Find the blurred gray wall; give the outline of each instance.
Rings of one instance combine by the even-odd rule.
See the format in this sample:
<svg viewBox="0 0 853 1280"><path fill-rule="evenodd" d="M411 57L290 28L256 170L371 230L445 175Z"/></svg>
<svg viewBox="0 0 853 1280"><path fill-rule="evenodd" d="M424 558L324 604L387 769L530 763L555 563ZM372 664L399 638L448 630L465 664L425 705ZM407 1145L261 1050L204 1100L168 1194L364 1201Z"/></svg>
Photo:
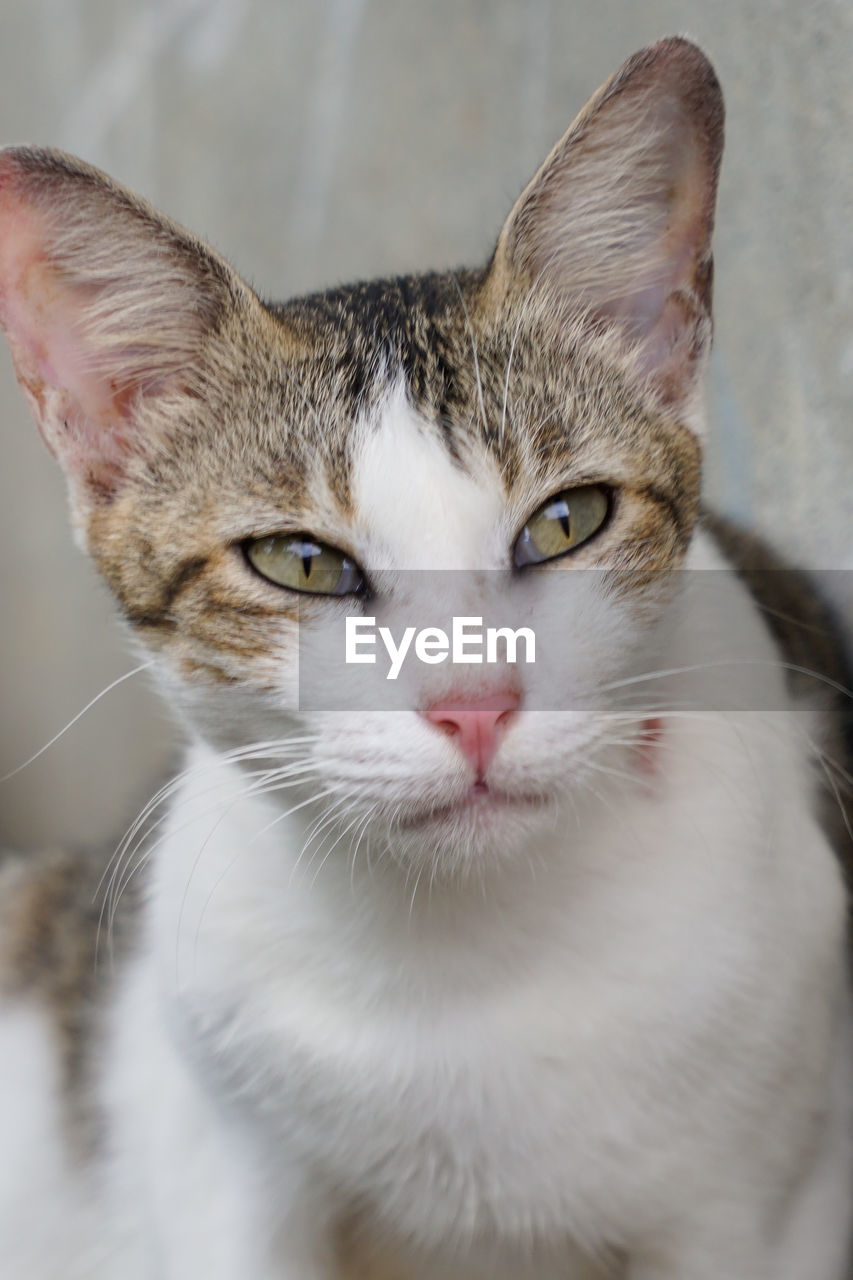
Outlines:
<svg viewBox="0 0 853 1280"><path fill-rule="evenodd" d="M701 41L716 63L728 100L728 140L717 234L717 339L709 391L714 434L706 479L716 504L772 536L795 561L810 566L853 569L851 516L853 345L853 157L853 4L839 0L431 0L3 0L0 10L0 140L52 143L73 151L106 169L214 243L268 297L362 276L482 260L519 188L595 87L631 52L665 33L686 32ZM0 354L0 776L34 752L107 683L133 667L104 591L68 537L62 481L31 423L4 347ZM0 788L0 839L20 844L105 838L122 830L161 773L177 734L138 676L110 693L37 762ZM845 575L830 575L840 594Z"/></svg>

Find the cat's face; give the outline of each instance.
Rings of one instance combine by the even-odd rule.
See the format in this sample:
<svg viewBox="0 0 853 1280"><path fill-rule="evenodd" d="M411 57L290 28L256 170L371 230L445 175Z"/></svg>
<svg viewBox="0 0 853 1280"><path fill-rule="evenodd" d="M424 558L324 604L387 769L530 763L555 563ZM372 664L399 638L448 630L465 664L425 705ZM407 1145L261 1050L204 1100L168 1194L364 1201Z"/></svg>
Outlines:
<svg viewBox="0 0 853 1280"><path fill-rule="evenodd" d="M324 790L322 811L393 846L403 857L455 865L479 853L507 853L554 816L554 806L590 784L595 757L649 733L648 712L613 721L617 686L652 661L668 598L660 584L685 556L696 517L699 479L698 383L709 329L710 237L721 136L719 88L703 55L684 41L666 41L634 58L595 98L518 200L488 268L359 285L273 308L265 306L208 250L88 168L55 153L7 152L0 161L0 310L22 383L49 445L67 468L77 529L142 643L154 652L170 698L204 734L225 750L282 741L282 759L299 765L281 803ZM356 670L334 649L345 617L450 629L453 615L540 626L550 660L537 664L430 662L411 654L391 687L382 664Z"/></svg>

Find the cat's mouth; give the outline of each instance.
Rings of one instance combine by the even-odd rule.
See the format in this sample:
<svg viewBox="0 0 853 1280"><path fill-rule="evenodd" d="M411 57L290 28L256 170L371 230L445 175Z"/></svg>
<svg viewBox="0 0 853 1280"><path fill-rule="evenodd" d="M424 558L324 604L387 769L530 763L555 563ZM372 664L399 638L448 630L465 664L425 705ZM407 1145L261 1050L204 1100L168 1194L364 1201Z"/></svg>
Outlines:
<svg viewBox="0 0 853 1280"><path fill-rule="evenodd" d="M474 819L512 810L536 809L541 808L548 802L543 794L507 792L490 786L487 782L479 781L470 786L467 791L449 803L437 805L433 804L411 812L399 820L400 826L406 829L420 828L430 824L456 819Z"/></svg>

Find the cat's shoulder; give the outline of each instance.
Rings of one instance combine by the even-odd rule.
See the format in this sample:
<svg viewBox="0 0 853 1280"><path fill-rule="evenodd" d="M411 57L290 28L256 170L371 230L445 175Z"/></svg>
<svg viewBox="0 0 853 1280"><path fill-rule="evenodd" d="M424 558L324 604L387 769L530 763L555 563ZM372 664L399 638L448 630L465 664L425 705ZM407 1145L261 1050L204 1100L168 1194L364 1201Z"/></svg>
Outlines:
<svg viewBox="0 0 853 1280"><path fill-rule="evenodd" d="M705 537L744 582L778 648L793 698L810 708L809 731L814 744L821 796L821 819L840 858L848 884L853 889L853 675L849 645L842 623L814 574L795 567L758 535L719 515L704 510L701 523Z"/></svg>
<svg viewBox="0 0 853 1280"><path fill-rule="evenodd" d="M725 557L726 561L746 583L788 662L822 674L847 688L851 672L841 623L813 574L792 565L781 554L755 533L744 529L732 520L706 510L702 515L702 528Z"/></svg>
<svg viewBox="0 0 853 1280"><path fill-rule="evenodd" d="M52 847L30 851L0 850L0 999L7 1012L29 1008L47 1030L51 1042L57 1100L68 1137L76 1150L91 1150L97 1139L98 1122L91 1080L93 1054L110 985L135 936L141 894L136 886L127 894L107 933L104 905L105 874L110 862L110 848L102 846L76 849Z"/></svg>
<svg viewBox="0 0 853 1280"><path fill-rule="evenodd" d="M96 900L98 885L105 863L99 851L50 847L25 852L9 849L0 850L0 989L9 996L37 992L52 999L58 982L67 987L84 981L84 975L93 972L99 912Z"/></svg>

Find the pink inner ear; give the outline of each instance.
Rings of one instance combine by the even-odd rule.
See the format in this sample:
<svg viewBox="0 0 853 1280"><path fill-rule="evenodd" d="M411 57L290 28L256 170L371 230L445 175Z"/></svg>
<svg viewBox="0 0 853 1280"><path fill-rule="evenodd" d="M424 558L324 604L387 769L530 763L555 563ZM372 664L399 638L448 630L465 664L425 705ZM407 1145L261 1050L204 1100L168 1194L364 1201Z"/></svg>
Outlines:
<svg viewBox="0 0 853 1280"><path fill-rule="evenodd" d="M710 328L710 247L717 171L722 143L722 103L710 66L698 50L679 41L667 41L637 56L609 83L567 133L520 199L510 218L507 242L528 279L543 279L553 292L591 320L615 322L635 350L635 371L673 402L690 400Z"/></svg>
<svg viewBox="0 0 853 1280"><path fill-rule="evenodd" d="M80 300L75 308L74 288L63 287L60 273L49 261L44 249L44 234L39 234L35 220L20 209L9 216L8 204L3 211L3 233L0 239L0 317L11 341L20 377L30 385L43 385L67 393L69 400L86 418L96 422L113 419L118 407L116 395L105 380L89 370L80 321Z"/></svg>
<svg viewBox="0 0 853 1280"><path fill-rule="evenodd" d="M49 232L39 211L14 194L9 184L0 187L0 321L8 336L17 375L48 446L69 473L103 489L113 488L130 445L126 421L129 396L95 369L85 342L84 317L85 291L63 281L62 272L48 257Z"/></svg>
<svg viewBox="0 0 853 1280"><path fill-rule="evenodd" d="M662 316L670 295L694 288L698 262L707 251L709 227L709 201L708 176L694 138L681 127L669 125L672 136L669 147L661 149L671 173L670 183L662 184L657 199L661 220L650 219L646 231L645 256L652 271L643 281L643 258L639 253L634 259L635 269L639 268L637 286L622 297L606 301L602 312L614 319L622 320L635 337L650 335ZM633 245L635 254L641 244Z"/></svg>

